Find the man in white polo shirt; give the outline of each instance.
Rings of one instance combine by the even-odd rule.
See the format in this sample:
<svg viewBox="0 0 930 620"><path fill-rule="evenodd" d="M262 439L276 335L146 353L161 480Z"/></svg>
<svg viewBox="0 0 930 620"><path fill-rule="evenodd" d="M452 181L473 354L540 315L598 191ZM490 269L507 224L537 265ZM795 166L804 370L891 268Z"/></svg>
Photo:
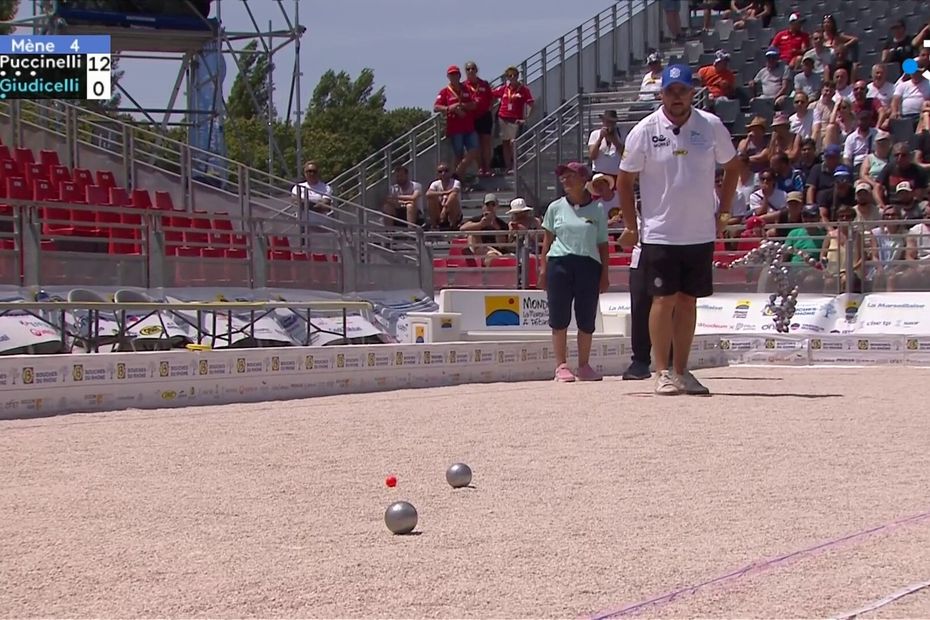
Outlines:
<svg viewBox="0 0 930 620"><path fill-rule="evenodd" d="M638 176L641 196L642 233L640 261L653 302L650 311L649 328L657 374L656 394L710 394L687 369L696 323L696 300L713 294L713 256L715 240L728 221L739 176L740 165L730 134L718 117L692 107L694 92L690 67L671 64L664 70L662 80L661 107L638 123L627 137L625 153L620 166L620 197L625 227L620 243L626 248L640 241L633 184ZM715 170L718 165L725 166L717 213ZM673 360L669 360L670 345L673 350Z"/></svg>

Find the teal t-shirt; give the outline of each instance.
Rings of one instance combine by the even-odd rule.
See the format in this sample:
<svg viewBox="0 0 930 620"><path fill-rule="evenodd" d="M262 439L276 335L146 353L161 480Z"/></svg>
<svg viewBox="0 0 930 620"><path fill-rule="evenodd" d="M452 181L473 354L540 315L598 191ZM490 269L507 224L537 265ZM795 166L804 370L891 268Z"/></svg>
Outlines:
<svg viewBox="0 0 930 620"><path fill-rule="evenodd" d="M805 228L795 228L788 233L785 240L785 246L805 251L813 258L819 260L822 247L824 241L823 236L827 233L823 230L818 228L813 234ZM802 263L803 261L800 256L793 254L790 260L791 263Z"/></svg>
<svg viewBox="0 0 930 620"><path fill-rule="evenodd" d="M588 256L599 262L601 261L598 246L608 242L608 226L604 207L601 201L595 200L586 205L575 208L565 196L550 203L544 216L542 227L554 234L555 238L547 254L548 258L571 255Z"/></svg>

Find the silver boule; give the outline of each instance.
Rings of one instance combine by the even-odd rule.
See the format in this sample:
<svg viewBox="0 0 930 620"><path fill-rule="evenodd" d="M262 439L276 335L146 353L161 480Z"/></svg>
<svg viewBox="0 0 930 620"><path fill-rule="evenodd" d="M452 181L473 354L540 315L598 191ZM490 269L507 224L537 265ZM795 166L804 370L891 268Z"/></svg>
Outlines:
<svg viewBox="0 0 930 620"><path fill-rule="evenodd" d="M472 471L469 466L463 463L455 463L448 468L446 472L446 481L454 488L459 488L466 487L471 483L472 477Z"/></svg>
<svg viewBox="0 0 930 620"><path fill-rule="evenodd" d="M385 524L392 533L396 535L405 535L410 533L415 529L418 522L418 514L416 508L408 502L404 501L399 501L391 504L387 509L384 516Z"/></svg>

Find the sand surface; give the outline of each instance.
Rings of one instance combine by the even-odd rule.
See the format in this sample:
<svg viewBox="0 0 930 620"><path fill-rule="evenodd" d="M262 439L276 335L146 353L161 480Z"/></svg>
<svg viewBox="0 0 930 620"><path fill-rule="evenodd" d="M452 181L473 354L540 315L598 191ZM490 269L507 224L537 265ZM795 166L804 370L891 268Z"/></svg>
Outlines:
<svg viewBox="0 0 930 620"><path fill-rule="evenodd" d="M652 396L650 381L560 385L549 382L467 386L248 405L84 415L0 423L0 615L7 617L576 617L608 612L726 574L734 569L930 511L930 438L925 369L728 368L697 372L717 394L710 398ZM930 579L930 519L923 519L684 594L678 600L640 610L642 617L827 617L860 607L913 583ZM395 499L411 500L421 513L417 536L393 537L383 525L383 511ZM930 617L930 591L923 591L867 615L871 618ZM452 490L443 479L447 465L468 462L475 472L474 489ZM388 473L399 477L396 489L384 485Z"/></svg>

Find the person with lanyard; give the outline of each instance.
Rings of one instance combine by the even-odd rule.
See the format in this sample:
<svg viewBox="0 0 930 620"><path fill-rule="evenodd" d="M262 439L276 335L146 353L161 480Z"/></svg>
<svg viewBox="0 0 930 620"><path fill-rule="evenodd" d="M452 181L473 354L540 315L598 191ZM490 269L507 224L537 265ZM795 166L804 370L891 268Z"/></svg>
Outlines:
<svg viewBox="0 0 930 620"><path fill-rule="evenodd" d="M557 366L554 378L557 382L598 381L603 378L590 364L590 355L598 310L599 295L607 291L609 286L608 267L608 236L607 217L602 204L591 195L587 188L591 173L587 166L577 161L557 166L556 174L565 192L564 196L550 203L545 213L542 225L544 232L539 286L547 291L550 325ZM573 372L567 364L567 332L571 323L573 306L577 330L578 362L577 370Z"/></svg>
<svg viewBox="0 0 930 620"><path fill-rule="evenodd" d="M691 69L686 65L667 66L663 73L660 108L639 122L627 136L625 153L620 166L620 195L625 227L620 240L622 247L635 247L641 241L640 264L652 302L650 310L649 329L657 375L655 393L665 395L710 393L687 368L696 326L697 299L713 295L713 265L715 241L728 223L740 171L740 163L729 132L717 116L693 107L695 94ZM640 186L642 231L638 222L634 189L638 177ZM719 196L715 184L716 165L723 166L724 174Z"/></svg>

